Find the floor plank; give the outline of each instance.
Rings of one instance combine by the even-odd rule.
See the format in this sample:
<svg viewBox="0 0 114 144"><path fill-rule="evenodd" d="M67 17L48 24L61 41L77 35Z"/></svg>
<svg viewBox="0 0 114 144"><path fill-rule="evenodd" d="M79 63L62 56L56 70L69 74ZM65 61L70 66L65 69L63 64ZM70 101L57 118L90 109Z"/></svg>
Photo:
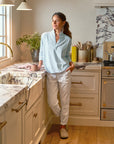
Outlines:
<svg viewBox="0 0 114 144"><path fill-rule="evenodd" d="M69 138L67 139L60 139L59 134L59 125L52 125L52 126L45 139L43 143L41 144L114 144L114 128L110 127L100 127L84 126L69 126L68 130L69 136Z"/></svg>

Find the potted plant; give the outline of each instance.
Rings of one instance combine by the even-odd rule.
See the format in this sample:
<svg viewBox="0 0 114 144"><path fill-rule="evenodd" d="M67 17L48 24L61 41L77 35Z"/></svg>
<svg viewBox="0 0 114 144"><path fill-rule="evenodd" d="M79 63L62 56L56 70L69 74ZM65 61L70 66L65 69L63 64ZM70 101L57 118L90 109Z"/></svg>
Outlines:
<svg viewBox="0 0 114 144"><path fill-rule="evenodd" d="M23 43L27 43L27 46L29 46L32 58L33 62L38 62L39 56L40 45L41 35L38 33L33 33L35 34L30 34L32 35L28 34L24 35L18 39L17 38L16 45L21 45Z"/></svg>

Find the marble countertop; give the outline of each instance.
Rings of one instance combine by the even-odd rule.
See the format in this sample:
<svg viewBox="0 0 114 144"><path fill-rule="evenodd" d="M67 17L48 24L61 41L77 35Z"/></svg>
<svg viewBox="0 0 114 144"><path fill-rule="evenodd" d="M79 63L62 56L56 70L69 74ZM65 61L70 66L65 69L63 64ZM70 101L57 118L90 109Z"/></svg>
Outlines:
<svg viewBox="0 0 114 144"><path fill-rule="evenodd" d="M74 72L75 70L79 70L92 71L99 71L100 73L101 69L101 65L102 67L101 63L95 63L87 62L83 63L75 62L77 63L73 63L75 64L75 67Z"/></svg>
<svg viewBox="0 0 114 144"><path fill-rule="evenodd" d="M0 70L1 73L4 73L9 72L15 74L17 76L30 76L30 74L35 74L33 73L37 74L37 76L41 77L45 76L45 71L44 67L40 68L42 69L38 71L30 71L30 69L26 67L28 67L33 64L29 63L17 63L12 65L11 65L4 68Z"/></svg>
<svg viewBox="0 0 114 144"><path fill-rule="evenodd" d="M18 99L24 96L27 92L27 85L21 84L23 85L19 84L7 84L9 83L2 84L1 82L0 87L0 113L4 112L4 110L6 110L9 106L17 101L17 99ZM33 83L34 85L36 80L38 81L44 76L45 76L45 71L43 67L42 67L40 71L34 71L34 72L29 70L27 67L27 66L31 64L29 63L19 63L12 65L4 68L0 70L1 74L0 73L0 77L8 73L9 73L14 76L21 77L22 77L23 80L24 77L28 77L32 79L32 78L35 79L35 81L33 81ZM3 79L2 79L3 81L5 80ZM7 78L6 76L5 79Z"/></svg>
<svg viewBox="0 0 114 144"><path fill-rule="evenodd" d="M26 91L27 89L25 85L20 86L22 85L16 85L4 84L0 84L0 113L4 112L11 104L15 103L15 101L16 101L24 95L26 94Z"/></svg>

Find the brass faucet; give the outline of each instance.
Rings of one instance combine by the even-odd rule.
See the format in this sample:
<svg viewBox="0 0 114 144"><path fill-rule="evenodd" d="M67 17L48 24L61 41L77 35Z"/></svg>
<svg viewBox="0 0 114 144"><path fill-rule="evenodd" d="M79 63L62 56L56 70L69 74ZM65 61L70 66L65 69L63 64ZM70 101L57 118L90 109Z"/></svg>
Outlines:
<svg viewBox="0 0 114 144"><path fill-rule="evenodd" d="M0 44L1 44L8 47L11 53L11 57L13 57L13 52L10 46L6 43L0 42Z"/></svg>

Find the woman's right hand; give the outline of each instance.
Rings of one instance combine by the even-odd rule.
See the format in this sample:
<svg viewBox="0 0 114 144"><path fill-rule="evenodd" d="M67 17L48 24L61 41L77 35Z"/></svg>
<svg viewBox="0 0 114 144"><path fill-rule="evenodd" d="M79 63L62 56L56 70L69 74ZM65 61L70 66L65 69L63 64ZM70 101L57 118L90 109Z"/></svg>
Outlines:
<svg viewBox="0 0 114 144"><path fill-rule="evenodd" d="M38 64L38 70L40 70L42 66L43 62L41 59Z"/></svg>
<svg viewBox="0 0 114 144"><path fill-rule="evenodd" d="M30 70L33 71L38 71L39 70L38 65L34 64L32 64Z"/></svg>

